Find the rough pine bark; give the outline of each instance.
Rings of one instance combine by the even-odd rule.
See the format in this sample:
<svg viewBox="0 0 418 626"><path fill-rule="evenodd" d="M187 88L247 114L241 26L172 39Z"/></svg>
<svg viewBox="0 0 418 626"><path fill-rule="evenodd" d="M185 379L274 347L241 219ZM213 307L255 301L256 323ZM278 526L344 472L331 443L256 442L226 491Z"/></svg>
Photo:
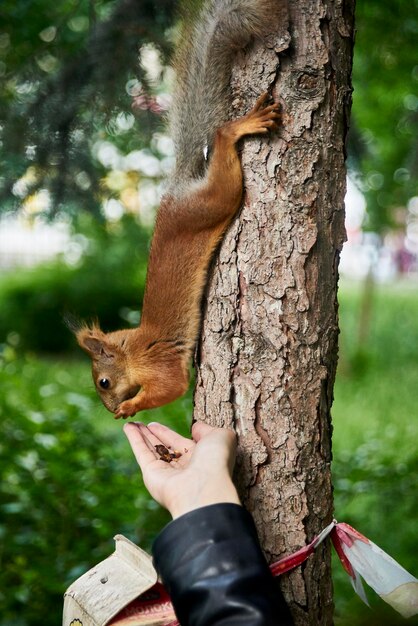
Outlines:
<svg viewBox="0 0 418 626"><path fill-rule="evenodd" d="M255 518L264 551L271 562L302 547L333 519L331 475L331 430L330 415L337 358L338 323L337 300L338 260L344 239L345 143L351 99L351 77L354 0L277 0L282 3L282 18L277 32L239 56L232 77L233 117L248 111L257 96L268 87L283 105L283 124L275 136L246 139L241 153L245 176L245 198L241 213L230 227L214 263L206 295L202 335L196 358L195 417L215 425L235 428L239 439L236 479L243 502ZM329 543L324 543L305 565L282 577L280 582L297 625L331 625L333 609Z"/></svg>

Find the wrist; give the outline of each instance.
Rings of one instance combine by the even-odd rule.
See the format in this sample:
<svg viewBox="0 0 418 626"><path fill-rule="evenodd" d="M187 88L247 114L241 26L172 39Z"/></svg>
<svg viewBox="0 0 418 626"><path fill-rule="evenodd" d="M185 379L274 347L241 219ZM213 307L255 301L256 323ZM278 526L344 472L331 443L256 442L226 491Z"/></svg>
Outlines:
<svg viewBox="0 0 418 626"><path fill-rule="evenodd" d="M210 484L185 493L177 493L167 507L173 519L175 519L193 510L214 504L225 503L231 503L241 505L238 494L232 480L223 478L222 483L216 484Z"/></svg>

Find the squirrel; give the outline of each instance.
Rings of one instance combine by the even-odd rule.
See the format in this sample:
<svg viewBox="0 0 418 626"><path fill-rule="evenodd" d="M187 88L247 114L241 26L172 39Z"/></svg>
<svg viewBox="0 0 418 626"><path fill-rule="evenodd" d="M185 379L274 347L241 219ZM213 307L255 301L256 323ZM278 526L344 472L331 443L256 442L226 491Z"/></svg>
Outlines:
<svg viewBox="0 0 418 626"><path fill-rule="evenodd" d="M272 18L277 10L277 0L208 0L189 33L188 40L175 61L177 83L169 114L170 132L174 142L176 160L174 170L158 209L150 253L140 325L136 328L104 333L97 324L79 324L72 327L79 345L92 358L92 375L98 393L103 403L116 419L129 417L142 410L154 408L170 402L184 394L189 385L189 367L199 330L201 315L201 302L209 266L213 253L229 224L241 205L243 193L243 178L237 142L246 135L263 134L277 127L280 116L278 103L268 104L269 94L263 93L248 114L234 121L228 121L231 67L236 50L244 48L253 37L260 37L271 29ZM205 154L205 146L210 148L209 160Z"/></svg>

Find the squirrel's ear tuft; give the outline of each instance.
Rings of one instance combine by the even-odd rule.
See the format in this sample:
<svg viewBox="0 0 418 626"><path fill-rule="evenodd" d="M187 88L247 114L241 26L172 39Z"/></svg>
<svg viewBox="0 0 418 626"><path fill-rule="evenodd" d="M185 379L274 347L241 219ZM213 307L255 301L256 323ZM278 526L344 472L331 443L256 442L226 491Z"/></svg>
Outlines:
<svg viewBox="0 0 418 626"><path fill-rule="evenodd" d="M72 313L66 312L63 316L63 321L66 326L71 332L75 334L84 327L86 326L85 322L77 316Z"/></svg>
<svg viewBox="0 0 418 626"><path fill-rule="evenodd" d="M101 358L110 359L114 358L114 349L108 341L105 333L103 333L99 327L95 325L91 327L84 324L73 331L75 333L77 341L81 348L93 359L97 359Z"/></svg>

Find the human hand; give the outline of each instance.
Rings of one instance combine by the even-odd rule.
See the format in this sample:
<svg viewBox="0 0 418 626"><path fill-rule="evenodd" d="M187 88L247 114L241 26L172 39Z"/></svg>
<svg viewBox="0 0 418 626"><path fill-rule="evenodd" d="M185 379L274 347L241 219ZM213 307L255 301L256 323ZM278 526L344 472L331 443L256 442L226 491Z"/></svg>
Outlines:
<svg viewBox="0 0 418 626"><path fill-rule="evenodd" d="M143 424L131 422L124 425L124 430L142 472L144 483L153 498L168 510L174 518L194 509L211 504L225 502L240 503L235 487L232 482L231 476L235 460L236 436L232 430L212 427L202 422L196 422L192 428L192 439L183 437L164 425L151 422L147 427ZM172 452L179 452L182 456L169 462L164 461L155 449L155 445L163 445Z"/></svg>

